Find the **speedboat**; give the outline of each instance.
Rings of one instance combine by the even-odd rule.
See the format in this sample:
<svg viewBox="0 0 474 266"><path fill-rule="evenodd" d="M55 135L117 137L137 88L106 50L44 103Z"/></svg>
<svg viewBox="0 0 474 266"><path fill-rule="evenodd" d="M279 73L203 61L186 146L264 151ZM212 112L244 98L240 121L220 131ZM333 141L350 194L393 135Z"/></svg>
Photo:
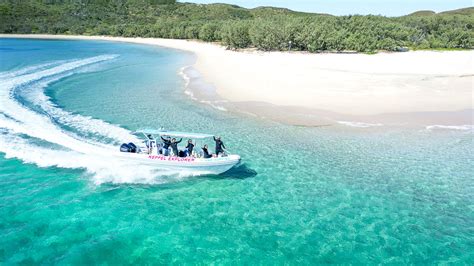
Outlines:
<svg viewBox="0 0 474 266"><path fill-rule="evenodd" d="M201 148L206 138L209 142L213 141L214 135L209 134L178 132L150 129L142 129L134 132L144 136L144 141L139 146L132 143L126 143L122 144L118 156L129 161L133 161L138 163L156 167L162 169L176 170L186 172L192 172L193 175L217 175L227 171L239 163L241 159L239 155L225 153L218 156L214 155L210 158L205 158ZM186 140L191 139L195 145L192 154L175 154L163 155L161 147L161 137L180 138Z"/></svg>

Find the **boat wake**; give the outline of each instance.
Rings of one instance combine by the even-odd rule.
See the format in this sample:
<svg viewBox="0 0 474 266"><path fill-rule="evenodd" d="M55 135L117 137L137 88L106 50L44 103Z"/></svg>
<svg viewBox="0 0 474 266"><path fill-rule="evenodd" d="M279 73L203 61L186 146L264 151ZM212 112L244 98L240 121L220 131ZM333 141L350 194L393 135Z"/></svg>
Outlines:
<svg viewBox="0 0 474 266"><path fill-rule="evenodd" d="M140 142L128 130L101 120L68 112L60 108L45 94L45 90L51 83L75 74L95 69L103 63L116 59L118 55L103 55L88 58L64 61L57 61L35 66L31 66L13 71L0 73L0 152L4 153L6 158L16 158L28 163L33 163L40 167L56 167L78 169L83 169L92 176L95 183L165 183L178 180L192 174L173 171L142 165L137 162L129 162L117 159L110 155L118 151L117 144L121 142Z"/></svg>

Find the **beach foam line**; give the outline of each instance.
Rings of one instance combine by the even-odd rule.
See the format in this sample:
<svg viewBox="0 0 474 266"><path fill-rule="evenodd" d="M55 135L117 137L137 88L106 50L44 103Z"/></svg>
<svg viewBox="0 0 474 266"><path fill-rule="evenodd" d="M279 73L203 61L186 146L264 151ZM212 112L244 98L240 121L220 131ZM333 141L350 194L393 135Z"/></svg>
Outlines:
<svg viewBox="0 0 474 266"><path fill-rule="evenodd" d="M185 81L185 86L184 93L188 96L193 100L200 103L208 105L215 109L223 112L227 112L229 110L224 106L228 101L224 100L214 91L210 93L211 89L211 85L205 82L199 72L191 66L187 66L180 69L179 74ZM192 86L198 87L193 90ZM206 92L204 90L206 86ZM203 91L197 91L201 89Z"/></svg>
<svg viewBox="0 0 474 266"><path fill-rule="evenodd" d="M474 133L474 125L429 125L431 126L426 126L426 130L432 131L435 130L452 130L469 131L473 131Z"/></svg>
<svg viewBox="0 0 474 266"><path fill-rule="evenodd" d="M198 101L200 102L208 105L212 107L217 110L225 112L229 111L226 108L221 105L219 105L217 104L221 101L210 101L200 100L202 101Z"/></svg>
<svg viewBox="0 0 474 266"><path fill-rule="evenodd" d="M344 121L337 121L337 123L343 125L353 127L361 128L378 127L383 126L383 124L379 123L366 123L362 122Z"/></svg>
<svg viewBox="0 0 474 266"><path fill-rule="evenodd" d="M193 100L197 101L199 100L195 97L193 92L191 91L189 85L190 87L191 78L186 72L187 69L191 68L191 66L184 66L186 67L182 67L178 73L182 77L185 82L184 87L184 93L188 96Z"/></svg>

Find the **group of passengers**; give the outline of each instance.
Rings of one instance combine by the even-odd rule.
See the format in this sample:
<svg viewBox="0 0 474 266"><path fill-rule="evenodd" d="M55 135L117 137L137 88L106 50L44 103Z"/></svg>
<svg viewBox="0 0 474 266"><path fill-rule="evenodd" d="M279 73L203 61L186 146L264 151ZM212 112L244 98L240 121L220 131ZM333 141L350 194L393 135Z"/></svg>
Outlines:
<svg viewBox="0 0 474 266"><path fill-rule="evenodd" d="M186 157L195 156L193 152L195 145L191 139L188 140L186 145L183 150L178 149L178 144L182 142L183 139L178 140L169 136L165 138L161 137L162 143L157 146L158 154L161 154L165 156L169 156L172 151L172 155L180 157ZM209 151L207 143L202 148L202 158L208 158L217 157L220 155L225 155L225 151L226 147L220 137L213 137L215 144L215 153L214 155ZM146 144L150 154L153 149L153 143L154 141L152 135L147 135L148 139Z"/></svg>

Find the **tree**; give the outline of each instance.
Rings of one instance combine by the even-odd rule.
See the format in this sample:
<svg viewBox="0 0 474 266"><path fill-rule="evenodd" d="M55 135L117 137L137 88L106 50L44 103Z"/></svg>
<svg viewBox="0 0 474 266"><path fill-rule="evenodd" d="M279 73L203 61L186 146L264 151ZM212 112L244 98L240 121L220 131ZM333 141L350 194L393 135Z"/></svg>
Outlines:
<svg viewBox="0 0 474 266"><path fill-rule="evenodd" d="M220 35L224 44L231 48L235 49L240 48L245 48L249 46L251 42L249 34L249 26L247 22L243 21L234 21L230 22L223 26Z"/></svg>
<svg viewBox="0 0 474 266"><path fill-rule="evenodd" d="M218 26L212 23L207 23L200 27L199 34L198 36L200 40L211 42L216 41L218 38L216 32L218 32Z"/></svg>
<svg viewBox="0 0 474 266"><path fill-rule="evenodd" d="M404 46L418 49L437 48L460 49L474 49L474 8L468 8L451 12L436 13L418 12L411 15L395 18L379 16L335 16L294 12L286 9L268 7L253 9L247 9L236 6L223 4L202 5L183 3L171 0L0 0L0 33L37 33L133 36L190 39L200 39L204 41L219 41L233 49L253 47L263 50L288 50L290 40L292 50L316 52L325 51L340 51L349 50L363 52L373 52L379 50L395 51Z"/></svg>

